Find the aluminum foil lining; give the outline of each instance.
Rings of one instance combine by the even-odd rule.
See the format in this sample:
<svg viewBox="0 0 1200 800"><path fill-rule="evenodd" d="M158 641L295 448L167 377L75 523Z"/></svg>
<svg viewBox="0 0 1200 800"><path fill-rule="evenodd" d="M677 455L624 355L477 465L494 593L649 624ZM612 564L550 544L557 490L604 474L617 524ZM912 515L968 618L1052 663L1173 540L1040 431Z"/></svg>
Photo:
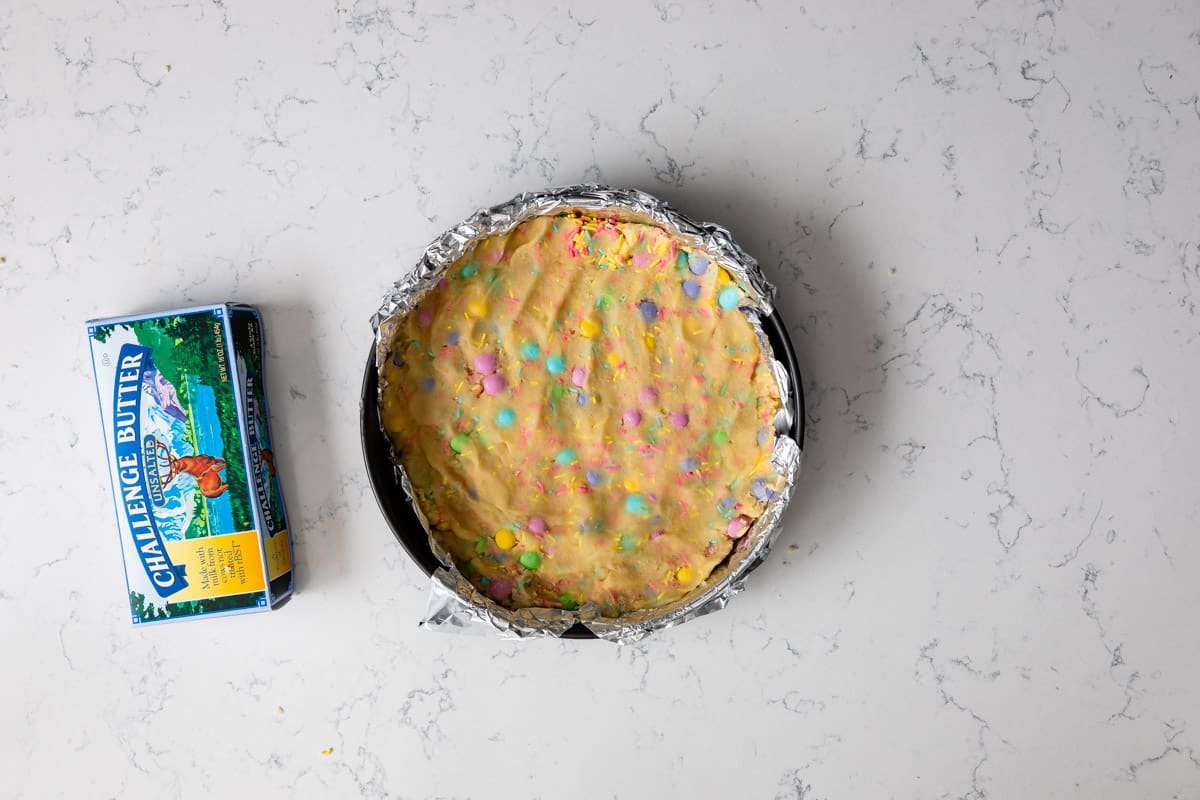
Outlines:
<svg viewBox="0 0 1200 800"><path fill-rule="evenodd" d="M657 631L724 608L732 597L743 589L746 576L764 561L781 530L781 517L793 494L802 458L802 446L788 433L792 424L789 399L793 390L788 371L775 355L762 327L761 318L772 313L775 287L767 281L755 259L748 255L722 226L692 220L664 202L644 192L593 185L576 185L520 194L508 202L479 211L429 243L413 271L395 283L372 319L376 340L376 367L383 365L389 356L388 347L397 322L412 310L458 260L479 240L506 233L528 218L581 211L611 215L623 221L656 224L728 271L745 295L741 309L753 327L779 388L782 407L775 420L777 436L771 462L785 482L727 559L715 569L702 589L669 605L606 619L592 603L571 611L549 608L507 609L476 590L432 534L406 474L393 453L393 465L408 500L429 537L429 544L442 566L431 577L431 591L423 625L464 632L484 633L492 631L506 638L559 637L579 622L603 640L631 643ZM381 373L379 385L380 399L386 385Z"/></svg>

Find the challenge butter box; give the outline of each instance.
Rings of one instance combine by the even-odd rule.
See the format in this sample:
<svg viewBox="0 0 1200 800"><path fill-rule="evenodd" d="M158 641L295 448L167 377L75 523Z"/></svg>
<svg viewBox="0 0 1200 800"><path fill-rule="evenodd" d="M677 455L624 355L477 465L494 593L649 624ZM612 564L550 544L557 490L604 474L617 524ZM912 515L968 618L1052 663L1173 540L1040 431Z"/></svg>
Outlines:
<svg viewBox="0 0 1200 800"><path fill-rule="evenodd" d="M257 311L248 305L222 304L143 315L89 321L87 325L103 425L133 624L201 615L222 615L267 610L280 604L292 591L291 547L281 490L276 476L263 379L262 327Z"/></svg>

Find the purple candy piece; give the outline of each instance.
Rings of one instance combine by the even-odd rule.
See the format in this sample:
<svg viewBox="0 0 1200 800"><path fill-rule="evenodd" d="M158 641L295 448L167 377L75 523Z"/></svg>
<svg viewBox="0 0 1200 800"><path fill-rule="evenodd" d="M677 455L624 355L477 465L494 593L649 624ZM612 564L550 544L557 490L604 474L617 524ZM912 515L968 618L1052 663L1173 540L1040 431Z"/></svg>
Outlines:
<svg viewBox="0 0 1200 800"><path fill-rule="evenodd" d="M475 358L474 365L476 371L488 375L495 372L497 364L497 360L495 355L491 353L483 353Z"/></svg>
<svg viewBox="0 0 1200 800"><path fill-rule="evenodd" d="M701 288L700 282L690 279L687 280L683 281L682 286L684 292L686 296L693 300L699 299Z"/></svg>
<svg viewBox="0 0 1200 800"><path fill-rule="evenodd" d="M659 397L658 391L652 387L643 387L638 394L638 400L643 404L649 405L657 401Z"/></svg>
<svg viewBox="0 0 1200 800"><path fill-rule="evenodd" d="M771 493L764 479L758 478L751 481L751 494L757 499L764 502L770 499Z"/></svg>
<svg viewBox="0 0 1200 800"><path fill-rule="evenodd" d="M696 275L702 275L706 273L710 263L707 258L693 254L689 259L689 270Z"/></svg>
<svg viewBox="0 0 1200 800"><path fill-rule="evenodd" d="M536 534L543 534L548 530L548 526L545 520L539 516L533 516L528 521L527 526L530 531Z"/></svg>
<svg viewBox="0 0 1200 800"><path fill-rule="evenodd" d="M586 371L580 367L574 367L571 372L571 381L575 386L582 387L586 380Z"/></svg>
<svg viewBox="0 0 1200 800"><path fill-rule="evenodd" d="M679 467L681 472L693 472L698 468L700 463L698 459L692 456L682 459Z"/></svg>
<svg viewBox="0 0 1200 800"><path fill-rule="evenodd" d="M503 376L496 374L489 374L483 379L482 384L485 393L489 395L496 395L503 391L507 386L507 381Z"/></svg>
<svg viewBox="0 0 1200 800"><path fill-rule="evenodd" d="M435 381L433 377L428 377L423 380L422 385L422 389L427 392L432 392L435 386Z"/></svg>
<svg viewBox="0 0 1200 800"><path fill-rule="evenodd" d="M460 335L458 331L452 331L448 336L448 343L451 345L457 345L460 339Z"/></svg>
<svg viewBox="0 0 1200 800"><path fill-rule="evenodd" d="M585 477L588 483L593 486L599 485L602 479L601 473L596 470L588 470Z"/></svg>
<svg viewBox="0 0 1200 800"><path fill-rule="evenodd" d="M581 393L577 395L577 399L576 401L579 406L586 406L587 402L587 397Z"/></svg>
<svg viewBox="0 0 1200 800"><path fill-rule="evenodd" d="M679 411L670 413L669 417L670 421L675 427L684 428L689 424L689 417L685 412Z"/></svg>
<svg viewBox="0 0 1200 800"><path fill-rule="evenodd" d="M512 582L507 579L502 578L498 578L491 581L487 588L489 594L493 599L500 600L508 599L512 592L513 587Z"/></svg>
<svg viewBox="0 0 1200 800"><path fill-rule="evenodd" d="M647 322L653 322L658 318L659 310L656 304L651 301L647 300L641 302L639 306L642 315Z"/></svg>
<svg viewBox="0 0 1200 800"><path fill-rule="evenodd" d="M630 409L625 412L623 416L623 422L628 427L636 427L642 422L642 416L641 412L635 409Z"/></svg>

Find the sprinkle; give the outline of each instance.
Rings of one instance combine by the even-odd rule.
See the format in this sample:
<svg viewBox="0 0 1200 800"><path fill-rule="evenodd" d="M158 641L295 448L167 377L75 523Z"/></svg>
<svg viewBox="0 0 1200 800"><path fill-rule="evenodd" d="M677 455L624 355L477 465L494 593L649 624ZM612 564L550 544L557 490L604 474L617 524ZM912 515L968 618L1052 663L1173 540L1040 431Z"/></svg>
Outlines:
<svg viewBox="0 0 1200 800"><path fill-rule="evenodd" d="M647 349L652 351L654 349L656 341L655 337L651 333L646 333L643 337L643 341Z"/></svg>
<svg viewBox="0 0 1200 800"><path fill-rule="evenodd" d="M542 562L542 557L538 552L532 551L526 551L521 554L519 558L519 563L524 567L530 570L535 570L541 566Z"/></svg>
<svg viewBox="0 0 1200 800"><path fill-rule="evenodd" d="M655 530L650 534L651 540L656 540L662 536L666 533L665 529L659 528Z"/></svg>
<svg viewBox="0 0 1200 800"><path fill-rule="evenodd" d="M476 357L474 361L474 367L476 371L485 375L490 375L496 371L497 361L496 356L492 353L483 353Z"/></svg>
<svg viewBox="0 0 1200 800"><path fill-rule="evenodd" d="M689 416L684 412L681 411L671 412L669 416L670 422L676 427L682 428L688 426L689 422Z"/></svg>
<svg viewBox="0 0 1200 800"><path fill-rule="evenodd" d="M569 611L574 610L578 607L578 603L568 594L561 594L558 599L563 610Z"/></svg>
<svg viewBox="0 0 1200 800"><path fill-rule="evenodd" d="M576 461L576 454L574 450L568 448L560 451L557 455L555 459L558 464L563 465L571 464Z"/></svg>
<svg viewBox="0 0 1200 800"><path fill-rule="evenodd" d="M657 390L652 387L643 387L638 394L638 399L642 404L647 405L654 403L658 400L659 394Z"/></svg>
<svg viewBox="0 0 1200 800"><path fill-rule="evenodd" d="M474 264L468 264L463 266L459 272L460 277L467 278L471 277L476 273L477 269Z"/></svg>
<svg viewBox="0 0 1200 800"><path fill-rule="evenodd" d="M580 367L574 367L571 372L571 377L572 383L576 386L581 387L584 385L586 378L586 371Z"/></svg>
<svg viewBox="0 0 1200 800"><path fill-rule="evenodd" d="M585 476L588 483L593 486L598 486L602 480L602 476L600 472L596 470L588 470Z"/></svg>
<svg viewBox="0 0 1200 800"><path fill-rule="evenodd" d="M634 514L643 514L649 512L649 508L644 498L639 494L630 494L626 500L625 507L628 512Z"/></svg>
<svg viewBox="0 0 1200 800"><path fill-rule="evenodd" d="M423 306L418 313L418 320L422 326L428 326L432 321L434 315L432 309Z"/></svg>
<svg viewBox="0 0 1200 800"><path fill-rule="evenodd" d="M721 445L726 444L729 440L729 436L727 432L719 430L711 434L711 440L714 445Z"/></svg>
<svg viewBox="0 0 1200 800"><path fill-rule="evenodd" d="M460 454L465 450L469 443L469 437L465 434L460 433L452 437L449 443L450 446L453 451Z"/></svg>
<svg viewBox="0 0 1200 800"><path fill-rule="evenodd" d="M489 374L483 379L482 384L485 393L489 395L495 395L501 393L507 386L507 381L503 376L496 374Z"/></svg>
<svg viewBox="0 0 1200 800"><path fill-rule="evenodd" d="M727 533L730 538L738 539L745 535L750 525L750 520L744 516L738 516L729 521L727 528Z"/></svg>
<svg viewBox="0 0 1200 800"><path fill-rule="evenodd" d="M653 301L645 300L639 304L640 311L644 319L648 322L653 322L658 318L659 312L658 306Z"/></svg>
<svg viewBox="0 0 1200 800"><path fill-rule="evenodd" d="M485 317L488 312L488 307L483 301L477 300L473 300L467 303L466 311L468 315L473 318L478 319Z"/></svg>
<svg viewBox="0 0 1200 800"><path fill-rule="evenodd" d="M506 428L512 425L515 420L515 414L513 410L509 408L505 408L497 412L495 420L497 425L502 428Z"/></svg>
<svg viewBox="0 0 1200 800"><path fill-rule="evenodd" d="M694 253L689 256L688 269L694 274L698 276L706 273L710 264L709 259Z"/></svg>
<svg viewBox="0 0 1200 800"><path fill-rule="evenodd" d="M512 582L503 578L499 578L491 581L487 588L489 594L493 599L502 600L509 598L511 595L513 587Z"/></svg>
<svg viewBox="0 0 1200 800"><path fill-rule="evenodd" d="M682 584L690 583L693 577L692 570L686 565L678 568L675 573L675 577L678 582Z"/></svg>
<svg viewBox="0 0 1200 800"><path fill-rule="evenodd" d="M642 413L636 409L631 409L624 412L623 417L623 422L626 427L637 427L642 421Z"/></svg>
<svg viewBox="0 0 1200 800"><path fill-rule="evenodd" d="M700 298L701 286L696 280L689 279L682 282L682 287L686 296L693 300Z"/></svg>
<svg viewBox="0 0 1200 800"><path fill-rule="evenodd" d="M552 355L546 359L545 364L547 371L553 374L559 374L565 367L565 361L560 355Z"/></svg>
<svg viewBox="0 0 1200 800"><path fill-rule="evenodd" d="M719 292L717 300L720 307L727 310L736 308L740 299L740 292L735 288L731 286L723 289Z"/></svg>
<svg viewBox="0 0 1200 800"><path fill-rule="evenodd" d="M516 538L513 532L508 529L498 529L494 535L495 544L502 550L506 551L512 549L516 543Z"/></svg>
<svg viewBox="0 0 1200 800"><path fill-rule="evenodd" d="M601 329L599 324L589 318L584 318L579 325L579 333L586 338L591 338L597 335Z"/></svg>
<svg viewBox="0 0 1200 800"><path fill-rule="evenodd" d="M534 516L529 519L526 527L532 532L536 534L544 534L548 530L548 526L545 520L539 516Z"/></svg>
<svg viewBox="0 0 1200 800"><path fill-rule="evenodd" d="M528 341L521 345L521 353L522 357L528 360L536 359L540 353L540 347L536 342Z"/></svg>

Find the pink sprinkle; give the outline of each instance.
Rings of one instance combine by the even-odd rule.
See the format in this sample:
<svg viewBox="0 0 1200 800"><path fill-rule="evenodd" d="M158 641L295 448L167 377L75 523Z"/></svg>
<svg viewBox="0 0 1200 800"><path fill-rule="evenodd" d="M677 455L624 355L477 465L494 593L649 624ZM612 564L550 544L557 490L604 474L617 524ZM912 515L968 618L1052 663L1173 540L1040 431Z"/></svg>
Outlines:
<svg viewBox="0 0 1200 800"><path fill-rule="evenodd" d="M549 530L546 522L541 516L533 516L528 521L527 526L530 531L536 534L542 534Z"/></svg>
<svg viewBox="0 0 1200 800"><path fill-rule="evenodd" d="M650 538L653 540L659 538L665 534L665 529L657 529L650 534Z"/></svg>
<svg viewBox="0 0 1200 800"><path fill-rule="evenodd" d="M681 411L673 412L669 415L670 422L676 427L682 428L687 426L689 423L689 418L687 414Z"/></svg>
<svg viewBox="0 0 1200 800"><path fill-rule="evenodd" d="M635 427L641 424L642 418L641 412L635 409L630 409L625 412L623 416L623 422L628 427Z"/></svg>
<svg viewBox="0 0 1200 800"><path fill-rule="evenodd" d="M433 311L429 308L421 308L418 313L418 320L423 325L429 325L433 319Z"/></svg>
<svg viewBox="0 0 1200 800"><path fill-rule="evenodd" d="M503 391L507 386L507 381L503 376L496 374L489 374L483 379L482 383L484 391L489 395L496 395Z"/></svg>
<svg viewBox="0 0 1200 800"><path fill-rule="evenodd" d="M488 375L495 372L497 363L496 356L492 353L484 353L476 357L474 364L475 371Z"/></svg>
<svg viewBox="0 0 1200 800"><path fill-rule="evenodd" d="M500 578L491 581L488 587L488 593L493 599L500 600L509 598L512 592L512 582L506 579Z"/></svg>
<svg viewBox="0 0 1200 800"><path fill-rule="evenodd" d="M638 394L638 400L643 404L652 404L658 400L659 394L657 390L652 387L643 387Z"/></svg>
<svg viewBox="0 0 1200 800"><path fill-rule="evenodd" d="M738 539L745 535L749 527L750 521L747 517L739 515L730 520L727 529L727 533L730 538Z"/></svg>
<svg viewBox="0 0 1200 800"><path fill-rule="evenodd" d="M571 377L572 383L576 386L582 387L584 385L586 378L586 371L580 367L574 367L571 372Z"/></svg>

